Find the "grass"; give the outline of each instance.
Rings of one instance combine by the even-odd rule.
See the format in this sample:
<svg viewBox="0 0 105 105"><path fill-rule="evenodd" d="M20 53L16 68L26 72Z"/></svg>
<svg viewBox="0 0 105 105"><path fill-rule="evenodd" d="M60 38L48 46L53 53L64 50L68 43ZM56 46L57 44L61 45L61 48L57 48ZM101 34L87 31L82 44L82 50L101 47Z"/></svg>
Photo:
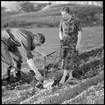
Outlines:
<svg viewBox="0 0 105 105"><path fill-rule="evenodd" d="M84 90L88 91L85 93L88 94L88 95L83 98L84 100L88 100L87 102L90 103L92 103L91 96L92 98L91 92L96 98L92 101L95 103L102 103L104 95L103 95L101 90L90 91L90 90L85 90L88 88L94 84L98 83L101 79L102 81L101 75L99 76L93 77L93 79L89 76L86 77L88 78L87 82L85 81L77 86L72 88L72 90L69 86L67 91L66 89L64 90L62 89L53 94L50 90L43 90L42 94L41 91L36 92L36 90L32 90L30 89L34 86L30 83L30 84L25 86L23 85L13 90L3 90L2 95L4 99L3 98L3 103L11 103L11 104L15 103L19 104L20 103L36 103L37 100L38 102L38 103L42 101L41 99L43 99L43 102L46 103L63 103L63 101L66 103L83 103L85 102L80 97L75 98L75 97L82 93L84 94L83 91ZM86 60L85 63L87 63L88 68L91 69L91 67L93 68L93 72L92 73L97 70L97 65L99 65L100 67L99 69L103 68L101 66L101 63L103 62L98 62L98 58L94 58L96 56L97 56L98 50L93 51L94 53L94 54L87 52L93 49L99 48L103 45L103 27L102 26L98 27L87 27L83 28L83 33L80 50L79 49L80 53L81 53L85 52L86 53L81 55L81 59L88 58L87 56L89 56L93 57L93 58ZM46 38L46 42L42 46L37 48L37 50L38 50L46 54L47 54L55 50L59 47L60 43L58 34L58 28L36 28L32 29L27 29L30 30L34 33L40 32L44 34ZM34 60L38 68L39 66L39 69L42 64L43 66L43 57L37 57L37 55L35 55ZM22 66L22 69L25 68L29 68L26 62L26 59L24 59L24 62ZM22 47L20 52L24 52L25 51ZM46 60L50 62L55 62L55 60L49 61L49 59ZM69 100L70 98L74 98L74 99L75 100L69 101ZM21 54L25 57L26 57L26 54L24 53ZM39 65L39 63L37 59L40 59L41 61ZM88 63L88 60L93 61ZM99 53L100 52L102 52L100 48ZM89 100L87 99L90 99L90 102ZM25 69L24 70L25 73ZM102 71L101 69L100 71ZM18 95L17 97L17 93ZM83 94L82 96L84 96ZM68 101L66 101L67 99ZM100 59L100 56L99 57ZM33 86L30 86L31 85Z"/></svg>
<svg viewBox="0 0 105 105"><path fill-rule="evenodd" d="M73 87L69 87L68 85L68 88L63 88L58 90L58 91L51 95L52 96L47 98L41 103L46 104L59 104L68 99L72 98L80 93L84 90L85 90L89 87L98 83L98 82L103 80L103 78L102 73L101 75L97 75L97 76L90 79L88 79ZM55 95L56 93L56 97Z"/></svg>
<svg viewBox="0 0 105 105"><path fill-rule="evenodd" d="M96 85L94 85L90 87L80 94L75 97L75 98L64 101L62 104L103 104L104 102L104 94L103 90L104 92L103 85L104 85L103 82L105 81L103 81L101 82Z"/></svg>
<svg viewBox="0 0 105 105"><path fill-rule="evenodd" d="M87 26L88 27L83 27L83 33L81 42L79 52L81 55L81 59L83 59L81 69L88 71L87 69L88 69L92 72L86 72L88 73L84 75L85 77L83 78L88 78L87 82L82 83L75 87L71 89L68 87L69 90L65 90L61 89L62 90L58 91L54 94L49 90L45 90L36 92L36 90L32 90L33 86L34 86L35 82L32 84L23 84L19 86L13 90L10 90L2 89L3 103L19 104L20 103L36 103L37 100L42 101L41 98L46 104L47 102L52 103L59 103L59 102L63 103L62 99L66 101L63 102L68 103L85 103L85 101L89 103L89 104L92 103L92 93L96 97L93 101L95 103L102 103L104 95L102 94L103 90L101 91L100 87L99 85L95 87L92 88L88 85L90 85L89 80L91 83L91 85L99 82L99 79L103 80L100 75L97 79L89 74L93 74L98 71L102 71L103 67L103 63L104 63L102 55L100 58L100 54L102 51L98 49L98 51L90 51L91 50L94 49L99 48L104 45L103 44L103 27L101 23L101 26L94 25L94 28L89 26L94 24L85 20L87 18L88 14L90 14L95 11L95 13L102 13L103 9L101 7L96 9L96 7L89 7L85 5L84 6L76 5L69 5L75 13L79 13L77 15L79 16L81 21L83 20L83 26ZM11 27L18 28L24 28L31 31L35 33L39 32L44 34L46 38L46 42L40 47L36 48L40 52L47 54L56 50L59 49L60 43L59 37L58 35L59 31L58 27L60 19L60 11L61 7L66 5L62 4L64 5L53 5L48 8L48 9L37 12L25 13L17 14L13 13L9 14L3 14L2 17L2 26L5 28L9 27L10 29ZM23 48L18 49L22 52L23 59L22 70L24 72L28 71L30 69L28 65L27 66L26 56L25 49ZM41 68L43 65L43 57L41 56L38 57L33 51L34 57L34 61L38 68ZM47 64L50 63L56 62L56 54L51 57L47 58ZM70 97L74 96L74 95L78 97L74 97L70 102ZM2 73L5 73L5 69L2 69ZM85 87L86 92L84 93L82 89L84 89ZM59 98L59 94L55 94L60 92L60 96ZM79 95L79 93L81 97L77 96ZM84 94L82 96L81 93L82 93ZM98 88L100 89L96 89L96 87ZM95 58L93 57L98 56ZM84 54L82 53L85 52ZM98 55L99 52L99 57ZM98 59L101 58L102 58L102 59Z"/></svg>
<svg viewBox="0 0 105 105"><path fill-rule="evenodd" d="M103 23L102 19L101 21L100 18L100 14L104 13L103 12L103 8L101 7L92 6L84 5L83 6L81 5L63 4L59 4L61 5L57 5L53 6L55 5L50 6L50 8L48 8L48 9L36 12L24 13L19 13L15 14L10 13L11 15L6 14L2 15L2 26L3 28L10 27L27 27L31 26L42 27L46 26L49 27L58 27L59 25L61 13L60 15L60 9L64 6L68 6L70 7L73 12L74 10L74 12L80 20L83 26L87 26L102 25ZM96 14L98 14L99 16L97 18L93 15ZM94 25L94 20L97 23L95 24ZM15 21L15 25L14 23Z"/></svg>
<svg viewBox="0 0 105 105"><path fill-rule="evenodd" d="M3 14L2 17L2 26L5 28L9 27L10 29L11 27L18 28L25 28L35 33L39 32L44 34L46 38L46 42L40 47L36 48L38 50L43 53L48 54L58 49L59 49L60 43L59 37L58 35L59 31L58 27L60 19L60 10L62 6L66 6L64 4L62 5L56 5L51 6L48 9L37 12L25 13L17 14L13 13L9 14ZM62 92L60 92L61 96L63 96L64 95L64 97L59 97L55 95L51 94L51 91L47 90L39 94L39 92L37 95L36 90L31 90L31 89L33 85L28 87L28 84L26 87L24 83L23 85L20 86L20 87L13 90L8 90L4 89L2 93L3 98L4 98L3 102L12 103L18 103L16 104L23 103L35 103L35 100L40 100L40 97L45 98L42 96L46 96L46 100L45 102L49 101L48 98L49 100L52 96L52 100L57 97L59 99L57 100L55 100L49 103L59 102L64 102L61 100L65 99L69 99L69 95L71 98L75 92L81 90L81 86L77 87L73 89L74 91L70 93L66 89L67 94L65 96L64 94L62 95ZM93 49L100 48L102 45L103 47L103 26L100 26L94 25L94 27L83 27L83 33L79 51L80 54L84 52L89 51ZM90 71L90 69L94 69L93 70L92 72L88 72L86 76L85 74L85 78L91 78L90 75L90 74L95 73L94 71L97 71L97 67L100 69L102 69L103 65L103 60L101 61L97 57L96 59L94 58L95 52L93 51L92 53L91 53L88 52L82 55L81 56L81 57L84 61L81 63L85 62L83 63L87 65L81 66L81 70L82 69L87 71L87 67ZM80 18L81 22L83 19L85 26L92 25L94 24L92 23L91 25L87 20L87 24L86 22L87 14L89 14L95 11L97 13L102 13L102 8L90 7L86 6L74 5L68 5L71 6L72 10L75 11ZM38 57L33 51L34 57L34 61L38 68L41 68L43 65L43 57L41 56ZM26 57L26 53L22 53L23 58L22 71L25 72L29 70L30 69L28 65L27 64ZM50 63L56 62L56 54L52 57L47 58L47 64ZM103 100L103 95L99 96L101 97L96 96L98 97L94 100L99 100L99 103L101 103L100 99L101 100ZM25 49L23 48L18 49L22 52L25 52ZM87 100L90 96L91 99L91 94L88 94L89 97L85 97L84 100ZM75 98L73 99L75 100L70 103L74 103L79 99ZM79 98L81 100L77 103L84 103L84 101ZM3 67L2 72L3 73L5 73L5 69ZM20 92L21 93L19 97L16 95ZM87 87L87 83L86 82L84 86ZM92 93L97 93L97 91L96 91ZM102 94L102 92L101 92L97 94ZM94 79L94 83L96 80L97 79ZM97 55L97 51L95 49L96 53ZM31 94L30 92L35 92ZM90 56L91 56L91 58L87 57ZM93 57L92 54L93 53L94 52ZM89 93L90 91L86 92ZM65 91L61 90L62 91L64 92ZM97 104L98 102L98 101L96 102ZM55 60L54 58L55 55ZM87 61L89 60L90 62ZM82 13L82 17L81 15Z"/></svg>

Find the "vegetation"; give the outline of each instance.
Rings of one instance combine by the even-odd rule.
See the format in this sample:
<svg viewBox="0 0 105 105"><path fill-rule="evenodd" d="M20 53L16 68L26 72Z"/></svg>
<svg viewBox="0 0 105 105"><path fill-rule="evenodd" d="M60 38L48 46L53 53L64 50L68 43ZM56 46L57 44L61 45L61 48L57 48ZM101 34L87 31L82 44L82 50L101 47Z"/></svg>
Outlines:
<svg viewBox="0 0 105 105"><path fill-rule="evenodd" d="M104 104L104 56L103 35L103 28L102 26L100 27L89 27L83 28L83 35L81 43L82 48L80 48L81 54L80 52L77 58L76 58L79 62L79 66L77 70L73 71L73 76L77 81L69 81L65 83L65 85L59 88L58 84L63 74L63 71L58 68L59 64L59 59L57 54L53 54L52 56L47 59L47 64L45 68L46 69L40 69L43 65L43 61L40 56L38 60L36 55L34 59L41 73L43 76L45 72L46 73L46 77L47 79L52 78L54 78L54 82L53 87L48 87L50 88L40 90L35 87L37 81L32 70L29 70L28 65L26 63L24 59L24 65L22 65L22 69L21 74L22 76L21 81L18 82L14 81L14 78L11 74L11 82L9 83L2 81L2 104L37 104L35 103L42 104ZM49 29L43 28L36 28L31 29L30 27L58 27L60 20L60 10L62 6L65 6L65 4L61 4L63 5L50 5L50 8L36 12L21 13L17 14L17 13L6 14L2 15L2 27L5 28L10 27L29 28L33 33L37 31L44 33L46 38L46 42L43 46L42 50L49 52L51 52L52 48L54 51L56 46L57 48L59 44L58 36L57 35L58 29L56 28L47 28ZM79 18L82 23L83 26L94 26L102 25L103 23L103 18L100 17L100 14L103 14L103 8L94 6L94 7L76 5L72 5L68 4L74 12ZM23 54L21 55L25 57L25 53L21 53ZM51 68L55 69L52 73ZM23 70L23 68L27 68L27 70ZM24 52L23 48L21 52ZM28 69L29 71L30 72L26 72ZM67 76L66 80L68 78L68 74ZM56 43L56 45L54 44L52 43Z"/></svg>
<svg viewBox="0 0 105 105"><path fill-rule="evenodd" d="M8 88L8 84L6 87L9 89L12 89L12 91L8 90L7 92L6 89L3 89L3 94L2 92L3 97L2 102L4 104L14 104L12 103L19 104L19 103L24 104L43 103L50 104L48 103L53 104L58 103L56 104L65 103L103 103L103 99L104 95L102 91L103 91L104 83L103 85L104 77L103 73L104 68L103 53L102 53L104 50L102 46L101 48L95 49L91 51L87 52L85 52L79 56L91 53L93 54L88 56L87 62L84 58L83 60L85 60L85 63L81 62L82 64L81 68L80 66L80 71L77 72L80 73L80 74L78 78L80 81L75 84L74 84L71 82L66 83L60 90L58 88L46 89L38 91L34 86L37 83L35 79L34 78L34 82L32 76L29 72L29 75L25 76L24 74L22 82L20 83L12 83ZM49 76L53 75L56 79L54 83L56 84L53 86L56 86L59 81L61 77L63 72L59 71L54 71L56 72L52 74L52 72ZM77 75L72 75L76 78L77 78ZM13 94L13 91L16 91L16 94ZM82 99L81 97L85 96L84 95L86 96ZM94 58L92 59L88 59L92 57ZM26 78L30 76L32 77L28 78ZM85 102L84 100L89 100ZM83 73L80 72L83 71ZM50 72L48 73L50 74ZM91 98L92 96L92 100ZM93 98L94 96L94 100Z"/></svg>
<svg viewBox="0 0 105 105"><path fill-rule="evenodd" d="M35 4L28 2L24 2L20 4L21 10L21 11L26 12L33 12L38 11L45 7L47 4L46 3L44 4L40 3L42 4Z"/></svg>
<svg viewBox="0 0 105 105"><path fill-rule="evenodd" d="M3 28L10 27L20 27L22 25L22 27L25 27L34 26L34 25L38 27L48 26L49 27L57 27L59 26L60 18L61 17L60 14L60 9L64 6L69 6L76 16L78 17L82 24L82 26L93 26L102 25L103 23L103 15L102 17L103 11L103 7L91 6L84 5L82 6L83 5L71 4L63 4L61 5L52 5L47 9L36 12L25 13L21 13L16 15L7 16L9 17L5 18L2 17L2 26ZM13 26L13 24L15 20L15 24ZM20 26L20 20L22 23ZM29 10L30 11L31 11L31 7ZM27 7L26 10L28 10L28 9Z"/></svg>
<svg viewBox="0 0 105 105"><path fill-rule="evenodd" d="M36 11L34 9L34 5L31 3L25 2L27 3L24 3L20 4L21 10L25 12L29 12Z"/></svg>

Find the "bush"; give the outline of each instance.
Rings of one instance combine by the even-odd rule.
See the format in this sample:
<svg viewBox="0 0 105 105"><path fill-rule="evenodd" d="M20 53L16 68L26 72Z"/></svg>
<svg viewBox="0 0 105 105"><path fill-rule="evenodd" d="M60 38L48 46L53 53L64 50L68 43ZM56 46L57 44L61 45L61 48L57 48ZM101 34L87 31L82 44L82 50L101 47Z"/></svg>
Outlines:
<svg viewBox="0 0 105 105"><path fill-rule="evenodd" d="M97 22L99 19L98 17L97 19L95 15L98 14L99 16L102 12L103 14L103 8L102 7L90 6L85 6L83 7L79 7L75 8L74 12L81 21L82 19L82 22L88 22L86 23L90 22L89 23L93 22Z"/></svg>
<svg viewBox="0 0 105 105"><path fill-rule="evenodd" d="M34 23L30 23L22 20L15 21L17 20L13 20L13 21L6 22L1 26L4 28L8 27L19 28L28 26Z"/></svg>
<svg viewBox="0 0 105 105"><path fill-rule="evenodd" d="M38 11L45 7L47 4L43 3L45 4L35 4L28 2L24 2L20 4L21 8L21 11L27 12L31 12Z"/></svg>
<svg viewBox="0 0 105 105"><path fill-rule="evenodd" d="M34 5L36 11L38 11L45 7L45 6L49 4L46 3L42 3Z"/></svg>
<svg viewBox="0 0 105 105"><path fill-rule="evenodd" d="M34 6L32 3L29 3L28 2L20 4L21 8L22 11L29 12L35 11Z"/></svg>

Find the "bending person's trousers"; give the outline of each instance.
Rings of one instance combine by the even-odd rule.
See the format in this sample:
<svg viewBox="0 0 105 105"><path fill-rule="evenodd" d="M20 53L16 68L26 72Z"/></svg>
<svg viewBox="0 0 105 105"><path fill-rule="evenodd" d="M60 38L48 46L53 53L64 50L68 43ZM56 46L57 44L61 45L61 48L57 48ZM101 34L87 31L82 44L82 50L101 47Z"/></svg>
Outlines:
<svg viewBox="0 0 105 105"><path fill-rule="evenodd" d="M7 63L2 62L2 76L5 75L10 76L10 69L13 67L11 66L15 66L13 65L16 64L16 68L20 70L21 69L22 57L20 52L16 46L12 47L12 50L10 46L7 46L9 45L4 43L8 40L6 39L5 38L3 43L2 41L2 47L1 51L2 49L2 54L3 58L2 59L10 65L5 64ZM20 73L19 70L18 73ZM15 58L15 62L14 60Z"/></svg>

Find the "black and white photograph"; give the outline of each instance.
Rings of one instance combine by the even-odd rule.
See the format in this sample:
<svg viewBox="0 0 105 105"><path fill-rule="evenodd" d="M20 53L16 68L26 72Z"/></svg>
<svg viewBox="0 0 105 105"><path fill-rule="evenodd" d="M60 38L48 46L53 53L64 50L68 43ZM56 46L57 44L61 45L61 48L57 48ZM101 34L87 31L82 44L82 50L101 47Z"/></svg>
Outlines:
<svg viewBox="0 0 105 105"><path fill-rule="evenodd" d="M66 1L1 1L1 84L2 90L1 94L2 98L2 104L104 104L104 45L103 22L103 1L71 1Z"/></svg>

